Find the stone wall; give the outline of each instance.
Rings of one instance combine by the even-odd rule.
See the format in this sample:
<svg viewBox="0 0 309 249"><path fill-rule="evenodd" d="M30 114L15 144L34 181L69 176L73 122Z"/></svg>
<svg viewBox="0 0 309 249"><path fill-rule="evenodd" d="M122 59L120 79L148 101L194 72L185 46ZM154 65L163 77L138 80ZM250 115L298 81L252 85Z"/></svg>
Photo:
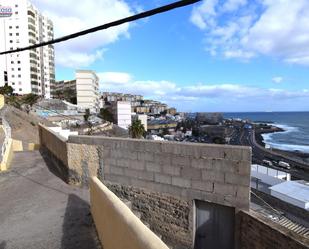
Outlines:
<svg viewBox="0 0 309 249"><path fill-rule="evenodd" d="M250 213L241 211L237 215L237 221L238 225L237 229L240 237L238 238L239 244L239 248L244 249L304 249L308 248L309 240L302 237L297 234L292 232L286 228L269 220L262 216L252 211Z"/></svg>
<svg viewBox="0 0 309 249"><path fill-rule="evenodd" d="M252 191L269 204L274 208L281 211L286 214L284 215L300 224L305 225L303 226L309 227L309 212L306 210L299 207L283 201L275 197L257 190L256 189L252 189ZM256 197L255 195L251 195L252 200L253 200L261 205L265 204L260 202L262 201Z"/></svg>
<svg viewBox="0 0 309 249"><path fill-rule="evenodd" d="M187 201L176 198L170 195L153 192L143 189L110 183L106 183L106 186L120 198L122 199L131 201L132 205L132 209L141 213L141 220L149 224L152 231L153 231L157 234L162 236L162 240L173 248L191 248L193 243L192 226L192 208L192 201Z"/></svg>
<svg viewBox="0 0 309 249"><path fill-rule="evenodd" d="M129 139L87 136L70 136L68 142L68 150L77 144L87 145L91 146L80 147L81 150L75 148L75 153L69 153L69 162L75 162L68 164L70 168L78 169L82 172L83 166L92 170L92 172L100 171L104 180L128 186L133 186L147 189L154 192L165 193L187 200L198 199L247 210L249 206L251 151L249 147L233 146L196 144ZM83 160L75 160L79 153L83 158Z"/></svg>

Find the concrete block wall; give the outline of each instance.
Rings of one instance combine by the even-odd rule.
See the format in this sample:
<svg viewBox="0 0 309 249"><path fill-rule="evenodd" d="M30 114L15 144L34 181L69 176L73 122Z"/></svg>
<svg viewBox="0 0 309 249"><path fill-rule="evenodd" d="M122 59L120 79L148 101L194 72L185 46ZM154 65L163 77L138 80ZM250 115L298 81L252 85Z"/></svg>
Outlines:
<svg viewBox="0 0 309 249"><path fill-rule="evenodd" d="M98 169L92 169L101 172L104 180L129 186L133 186L147 189L155 192L166 193L188 200L198 199L247 210L249 206L251 151L249 147L216 145L194 144L183 143L141 140L87 136L70 136L68 142L68 148L77 144L96 146L96 151L91 148L88 154L93 154L93 160L88 161L87 158L83 163L75 160L74 168L82 168L84 164L89 164L91 169L94 165L98 165ZM82 155L87 154L82 151ZM77 152L72 154L73 157Z"/></svg>
<svg viewBox="0 0 309 249"><path fill-rule="evenodd" d="M66 139L61 137L55 132L46 128L45 126L39 125L39 133L40 143L41 147L45 149L53 156L55 160L59 160L61 163L67 166L68 165L68 161L67 148Z"/></svg>

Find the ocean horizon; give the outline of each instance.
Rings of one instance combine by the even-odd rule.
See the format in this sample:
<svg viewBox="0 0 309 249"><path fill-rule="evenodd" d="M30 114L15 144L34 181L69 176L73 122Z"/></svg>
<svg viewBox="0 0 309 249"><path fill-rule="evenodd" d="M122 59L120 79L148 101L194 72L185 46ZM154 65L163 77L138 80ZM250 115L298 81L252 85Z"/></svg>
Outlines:
<svg viewBox="0 0 309 249"><path fill-rule="evenodd" d="M269 145L270 147L289 151L300 151L305 153L309 153L309 111L296 111L294 112L291 111L287 112L227 112L223 113L224 118L235 118L248 119L254 122L263 122L270 123L285 130L283 132L279 132L267 134L262 135L265 143Z"/></svg>

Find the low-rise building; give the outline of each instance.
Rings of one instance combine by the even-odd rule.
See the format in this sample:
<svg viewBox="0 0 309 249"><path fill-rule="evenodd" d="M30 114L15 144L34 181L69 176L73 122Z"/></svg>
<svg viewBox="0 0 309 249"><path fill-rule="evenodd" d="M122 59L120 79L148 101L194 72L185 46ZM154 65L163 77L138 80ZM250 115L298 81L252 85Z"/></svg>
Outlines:
<svg viewBox="0 0 309 249"><path fill-rule="evenodd" d="M169 131L167 132L175 131L175 130L177 126L177 122L176 122L172 120L159 120L155 119L157 120L149 120L147 124L147 130L151 132L152 133L157 134L161 133L165 130Z"/></svg>
<svg viewBox="0 0 309 249"><path fill-rule="evenodd" d="M147 126L147 115L143 114L133 114L132 117L133 120L136 119L140 120L141 122L144 126L145 131L147 131L148 127Z"/></svg>
<svg viewBox="0 0 309 249"><path fill-rule="evenodd" d="M304 209L309 210L309 184L308 182L300 181L286 181L284 182L270 187L271 193L271 195L286 202Z"/></svg>
<svg viewBox="0 0 309 249"><path fill-rule="evenodd" d="M57 97L57 94L60 92L62 92L68 89L69 89L75 92L76 94L76 80L60 80L62 81L57 81L55 84L54 89L54 93L53 97Z"/></svg>

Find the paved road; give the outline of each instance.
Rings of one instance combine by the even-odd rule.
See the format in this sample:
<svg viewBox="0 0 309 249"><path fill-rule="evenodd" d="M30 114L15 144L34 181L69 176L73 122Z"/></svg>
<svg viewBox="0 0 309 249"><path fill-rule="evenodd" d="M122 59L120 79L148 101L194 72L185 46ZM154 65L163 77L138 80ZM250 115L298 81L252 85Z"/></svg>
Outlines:
<svg viewBox="0 0 309 249"><path fill-rule="evenodd" d="M279 161L283 161L289 163L291 167L291 169L287 169L273 165L272 168L289 173L290 173L293 178L307 180L305 181L309 181L309 166L304 163L301 163L284 156L278 154L270 151L266 149L260 145L256 142L254 134L254 130L244 130L241 132L239 144L243 145L247 145L252 147L252 159L253 163L257 163L261 164L264 159L277 162Z"/></svg>
<svg viewBox="0 0 309 249"><path fill-rule="evenodd" d="M20 249L24 248L31 249L77 249L92 249L100 247L89 209L89 190L87 189L70 186L65 183L49 171L48 167L39 152L22 152L16 153L11 170L5 173L0 173L0 249Z"/></svg>

